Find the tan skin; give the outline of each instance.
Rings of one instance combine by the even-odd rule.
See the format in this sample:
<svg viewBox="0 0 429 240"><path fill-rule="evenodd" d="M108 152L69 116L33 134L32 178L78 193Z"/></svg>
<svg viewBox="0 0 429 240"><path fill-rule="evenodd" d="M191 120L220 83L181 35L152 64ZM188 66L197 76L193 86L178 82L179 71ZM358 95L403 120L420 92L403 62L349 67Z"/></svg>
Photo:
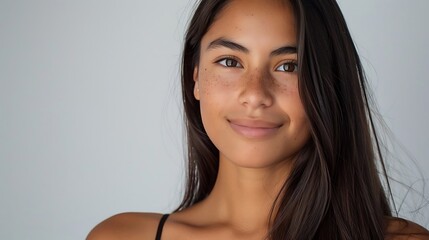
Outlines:
<svg viewBox="0 0 429 240"><path fill-rule="evenodd" d="M194 94L196 99L200 101L201 111L204 127L210 138L220 152L219 173L213 190L209 196L199 203L182 211L171 214L164 227L162 238L175 240L188 239L236 239L257 240L264 239L268 229L269 211L281 185L288 176L295 155L310 138L308 122L299 95L296 68L297 54L293 50L297 43L296 31L293 12L290 6L275 0L266 1L248 0L235 0L219 13L217 18L202 39L200 61L194 72L195 87ZM88 240L107 240L126 239L151 240L155 239L156 230L161 214L147 213L124 213L112 217L97 225L88 236ZM407 233L429 233L423 228L411 222L406 226L396 219L386 218L389 225L388 231ZM429 239L429 235L423 236L393 237L389 239Z"/></svg>

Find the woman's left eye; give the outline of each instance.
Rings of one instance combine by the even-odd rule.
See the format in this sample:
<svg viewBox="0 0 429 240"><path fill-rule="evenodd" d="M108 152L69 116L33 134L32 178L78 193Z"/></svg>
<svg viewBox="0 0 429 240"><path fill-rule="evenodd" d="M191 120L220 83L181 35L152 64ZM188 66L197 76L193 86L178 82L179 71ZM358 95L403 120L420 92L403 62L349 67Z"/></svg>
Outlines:
<svg viewBox="0 0 429 240"><path fill-rule="evenodd" d="M287 62L280 65L280 66L276 68L276 71L289 72L296 72L298 69L298 65L294 62Z"/></svg>

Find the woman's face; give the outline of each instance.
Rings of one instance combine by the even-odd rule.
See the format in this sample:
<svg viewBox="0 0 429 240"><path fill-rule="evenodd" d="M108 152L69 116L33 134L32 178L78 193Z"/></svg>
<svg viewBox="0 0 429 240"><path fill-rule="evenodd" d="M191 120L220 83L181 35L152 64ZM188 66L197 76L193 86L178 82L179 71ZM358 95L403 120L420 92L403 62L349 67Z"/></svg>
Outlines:
<svg viewBox="0 0 429 240"><path fill-rule="evenodd" d="M202 120L208 136L220 152L220 157L232 162L238 166L255 168L268 167L292 159L306 143L310 136L308 123L298 91L297 56L297 36L294 17L291 6L280 1L270 0L233 0L220 12L201 41L200 60L194 71L195 88L194 95L200 102Z"/></svg>

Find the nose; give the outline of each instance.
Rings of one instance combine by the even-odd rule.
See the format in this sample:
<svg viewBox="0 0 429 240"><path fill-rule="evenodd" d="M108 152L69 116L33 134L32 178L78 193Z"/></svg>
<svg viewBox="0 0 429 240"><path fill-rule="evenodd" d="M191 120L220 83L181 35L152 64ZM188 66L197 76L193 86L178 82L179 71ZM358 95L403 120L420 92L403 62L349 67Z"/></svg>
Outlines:
<svg viewBox="0 0 429 240"><path fill-rule="evenodd" d="M271 88L272 82L270 76L262 71L255 70L247 75L243 76L242 82L243 82L241 90L239 97L239 100L242 105L246 107L255 109L260 108L264 108L268 107L272 105L274 100L272 95Z"/></svg>

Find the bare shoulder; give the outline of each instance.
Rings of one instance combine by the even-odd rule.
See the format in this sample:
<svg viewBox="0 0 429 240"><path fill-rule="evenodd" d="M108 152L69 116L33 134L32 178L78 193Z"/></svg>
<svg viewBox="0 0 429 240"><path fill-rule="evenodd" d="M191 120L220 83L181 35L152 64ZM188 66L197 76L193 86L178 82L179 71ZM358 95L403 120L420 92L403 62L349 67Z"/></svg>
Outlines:
<svg viewBox="0 0 429 240"><path fill-rule="evenodd" d="M429 231L416 223L400 218L389 217L387 220L387 229L386 240L429 240Z"/></svg>
<svg viewBox="0 0 429 240"><path fill-rule="evenodd" d="M159 221L162 216L161 214L153 213L122 213L113 216L103 221L93 228L85 240L112 240L127 239L132 240L136 239L141 240L154 240L156 235L156 231Z"/></svg>

